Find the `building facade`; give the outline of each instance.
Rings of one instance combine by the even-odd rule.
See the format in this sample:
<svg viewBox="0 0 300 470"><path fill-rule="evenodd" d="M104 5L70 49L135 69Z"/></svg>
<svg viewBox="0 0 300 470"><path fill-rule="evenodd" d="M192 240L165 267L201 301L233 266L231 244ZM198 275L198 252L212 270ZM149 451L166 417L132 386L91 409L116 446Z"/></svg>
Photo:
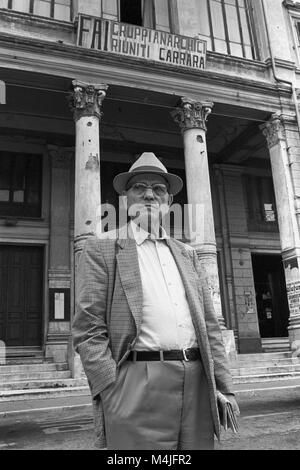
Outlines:
<svg viewBox="0 0 300 470"><path fill-rule="evenodd" d="M103 203L118 208L118 199L112 187L113 176L128 168L143 151L153 151L170 170L185 179L184 189L174 201L184 214L187 203L199 208L200 216L193 230L184 230L183 218L173 217L169 228L173 235L195 246L208 276L208 281L228 349L244 353L289 349L293 342L300 339L300 239L300 167L299 116L297 91L300 81L300 2L274 0L0 0L0 338L6 345L7 354L25 355L39 353L58 362L72 361L70 327L74 311L75 276L77 260L85 239L97 230L106 230L107 212L103 212ZM117 226L125 219L117 209L117 218L111 222Z"/></svg>

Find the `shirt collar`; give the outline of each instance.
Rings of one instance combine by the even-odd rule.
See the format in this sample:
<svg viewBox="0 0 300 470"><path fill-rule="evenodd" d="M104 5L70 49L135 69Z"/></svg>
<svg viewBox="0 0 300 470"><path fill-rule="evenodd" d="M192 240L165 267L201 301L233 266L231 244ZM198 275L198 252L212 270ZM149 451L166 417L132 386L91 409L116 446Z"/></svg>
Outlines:
<svg viewBox="0 0 300 470"><path fill-rule="evenodd" d="M143 228L134 223L131 219L130 224L133 235L134 238L137 244L137 245L141 245L146 239L154 241L159 240L164 240L168 238L169 238L165 230L161 225L160 228L160 236L156 237L143 229Z"/></svg>

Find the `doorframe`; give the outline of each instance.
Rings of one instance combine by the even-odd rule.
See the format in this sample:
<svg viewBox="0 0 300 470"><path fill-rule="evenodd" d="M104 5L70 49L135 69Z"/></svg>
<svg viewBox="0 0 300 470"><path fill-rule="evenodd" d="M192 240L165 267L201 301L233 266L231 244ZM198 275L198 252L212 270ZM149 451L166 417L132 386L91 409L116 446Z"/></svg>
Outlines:
<svg viewBox="0 0 300 470"><path fill-rule="evenodd" d="M250 247L250 254L259 255L281 256L282 264L283 262L282 257L282 253L280 249L270 249L258 248ZM281 343L280 345L280 341L281 339L284 344L287 342L288 336L284 337L279 337L263 338L260 336L262 343L262 348L263 346L263 341L266 340L273 340L278 343L278 347L277 348L275 344L273 348L272 347L272 352L276 351L274 350L283 351ZM253 265L252 267L252 270L253 282L254 280ZM252 264L252 257L251 259L251 266ZM285 349L286 351L290 349ZM265 351L263 352L267 352L269 351Z"/></svg>
<svg viewBox="0 0 300 470"><path fill-rule="evenodd" d="M45 241L35 240L25 241L22 239L17 239L6 241L5 238L1 238L0 242L0 246L11 246L34 247L41 247L43 250L43 257L42 255L43 263L42 271L43 273L43 281L42 304L42 315L41 338L41 344L40 348L44 356L45 350L47 333L48 329L49 317L48 282L48 276L47 278L49 259L49 241Z"/></svg>

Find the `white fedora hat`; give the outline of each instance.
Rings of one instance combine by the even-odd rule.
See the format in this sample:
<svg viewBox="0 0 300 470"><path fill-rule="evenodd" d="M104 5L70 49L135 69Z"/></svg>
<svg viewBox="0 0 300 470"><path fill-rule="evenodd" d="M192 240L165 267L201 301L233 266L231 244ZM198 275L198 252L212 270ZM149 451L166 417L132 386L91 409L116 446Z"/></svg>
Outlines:
<svg viewBox="0 0 300 470"><path fill-rule="evenodd" d="M116 191L121 195L126 188L128 181L134 176L138 174L143 174L147 173L156 174L164 177L164 179L168 182L169 186L169 193L175 195L182 189L183 183L182 179L178 176L170 173L169 174L166 168L155 155L154 153L150 152L144 152L130 168L128 172L118 174L113 181L113 186Z"/></svg>

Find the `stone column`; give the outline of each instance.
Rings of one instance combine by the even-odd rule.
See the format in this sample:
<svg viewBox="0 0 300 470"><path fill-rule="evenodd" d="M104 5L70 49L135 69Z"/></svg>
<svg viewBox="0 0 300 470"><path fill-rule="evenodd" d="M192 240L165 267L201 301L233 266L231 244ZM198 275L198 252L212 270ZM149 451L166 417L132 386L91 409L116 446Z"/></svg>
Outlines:
<svg viewBox="0 0 300 470"><path fill-rule="evenodd" d="M284 119L282 115L274 114L268 122L260 126L263 133L266 138L269 149L276 203L279 229L283 262L284 266L287 291L290 313L288 330L290 341L292 348L296 341L300 341L300 249L299 228L297 223L298 205L298 198L295 191L295 184L290 168L289 153L289 147L287 143L286 131Z"/></svg>
<svg viewBox="0 0 300 470"><path fill-rule="evenodd" d="M74 111L74 117L76 125L75 171L75 209L74 232L75 268L76 273L77 259L82 249L85 241L87 237L95 233L96 225L96 217L101 201L100 174L100 153L99 122L102 115L101 106L106 95L107 85L89 85L75 80L73 81L74 91L73 97Z"/></svg>
<svg viewBox="0 0 300 470"><path fill-rule="evenodd" d="M189 214L193 214L189 221L191 233L190 241L197 251L200 262L207 275L207 280L212 296L212 298L221 328L224 332L224 342L228 353L235 351L234 336L232 331L227 333L221 305L219 276L218 272L216 243L211 192L208 160L206 140L206 120L212 109L214 103L208 102L198 102L192 99L185 97L181 99L181 105L171 113L175 121L179 124L183 137L188 202L190 209Z"/></svg>
<svg viewBox="0 0 300 470"><path fill-rule="evenodd" d="M48 145L48 153L51 159L51 209L50 232L50 250L48 275L49 283L49 314L50 314L46 344L46 357L52 357L56 363L61 362L67 362L68 358L68 345L70 334L70 298L71 276L69 243L70 205L70 167L71 159L74 158L74 148L63 148L56 146Z"/></svg>
<svg viewBox="0 0 300 470"><path fill-rule="evenodd" d="M74 80L73 82L74 92L72 96L73 102L74 117L76 128L75 169L75 198L74 237L74 254L75 298L76 296L76 273L80 254L87 238L96 232L97 215L99 214L101 199L100 174L100 148L99 125L102 114L101 108L108 86L104 84L93 85ZM77 377L82 374L81 365L78 355L75 355L74 361L69 361L73 366L73 376Z"/></svg>

